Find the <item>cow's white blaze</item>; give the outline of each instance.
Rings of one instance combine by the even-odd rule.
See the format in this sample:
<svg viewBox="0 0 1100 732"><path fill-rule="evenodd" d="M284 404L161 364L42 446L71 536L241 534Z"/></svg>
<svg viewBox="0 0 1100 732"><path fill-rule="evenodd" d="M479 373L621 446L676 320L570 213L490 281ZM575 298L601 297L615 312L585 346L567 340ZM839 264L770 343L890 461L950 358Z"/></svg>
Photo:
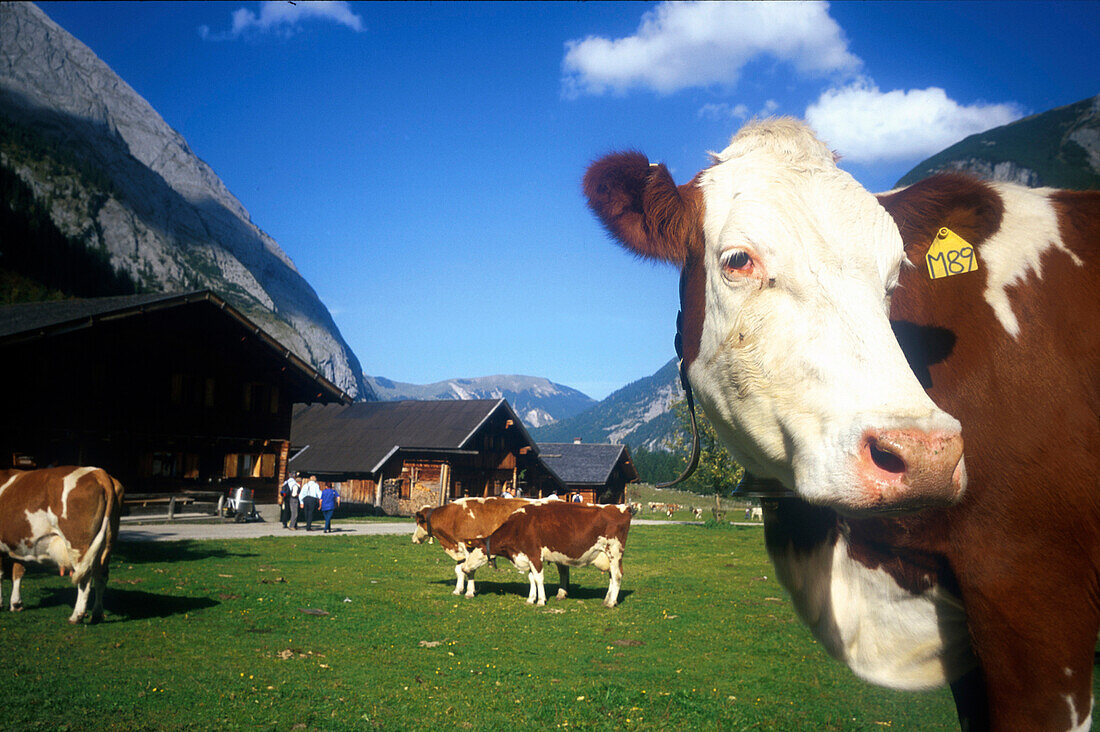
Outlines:
<svg viewBox="0 0 1100 732"><path fill-rule="evenodd" d="M970 647L964 608L959 600L937 585L918 595L901 588L884 569L870 569L849 557L847 541L841 535L835 543L822 542L809 553L769 551L780 582L790 592L797 612L829 654L847 664L859 677L876 684L903 690L932 689L957 679L976 665Z"/></svg>
<svg viewBox="0 0 1100 732"><path fill-rule="evenodd" d="M1049 197L1054 189L1026 189L1018 186L992 184L1004 203L1003 216L999 230L978 248L979 266L986 269L986 286L984 297L1007 332L1015 338L1019 336L1019 323L1010 303L1008 288L1021 283L1031 272L1037 277L1042 277L1041 258L1046 251L1053 249L1066 253L1076 265L1083 266L1082 260L1069 250L1061 239L1057 213Z"/></svg>
<svg viewBox="0 0 1100 732"><path fill-rule="evenodd" d="M777 120L745 128L697 179L705 201L705 311L698 354L688 372L700 401L719 434L745 468L760 477L777 479L811 501L854 511L873 509L880 496L869 495L855 474L863 437L870 430L908 430L959 433L959 423L933 405L911 372L887 320L888 301L904 261L903 244L896 225L874 197L834 163L832 153L805 126L792 120ZM731 254L743 251L754 260L750 277L730 269Z"/></svg>

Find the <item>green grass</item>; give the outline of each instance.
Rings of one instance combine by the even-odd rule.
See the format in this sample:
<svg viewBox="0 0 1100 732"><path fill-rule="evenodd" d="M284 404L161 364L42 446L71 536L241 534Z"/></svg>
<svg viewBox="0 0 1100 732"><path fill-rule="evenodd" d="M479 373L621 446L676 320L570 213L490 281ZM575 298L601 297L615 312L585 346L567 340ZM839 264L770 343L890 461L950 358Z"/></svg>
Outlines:
<svg viewBox="0 0 1100 732"><path fill-rule="evenodd" d="M437 546L413 546L408 536L314 537L118 545L113 563L104 624L71 627L65 622L75 594L68 582L45 570L29 573L24 583L24 613L0 613L0 664L8 681L0 702L0 724L10 730L123 729L569 729L935 730L957 728L948 691L918 694L894 692L865 685L825 654L795 617L763 552L761 530L672 525L631 529L620 606L610 611L600 605L607 582L593 569L573 570L574 596L539 608L526 605L527 581L506 562L478 574L478 598L454 598L452 563Z"/></svg>

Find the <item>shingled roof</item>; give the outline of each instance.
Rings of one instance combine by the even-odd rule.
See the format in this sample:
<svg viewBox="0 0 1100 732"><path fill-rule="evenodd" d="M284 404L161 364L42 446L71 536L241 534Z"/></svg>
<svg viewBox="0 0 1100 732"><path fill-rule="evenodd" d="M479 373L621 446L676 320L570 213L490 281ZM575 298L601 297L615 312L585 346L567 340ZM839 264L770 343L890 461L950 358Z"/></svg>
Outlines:
<svg viewBox="0 0 1100 732"><path fill-rule="evenodd" d="M93 327L100 323L136 317L166 309L201 304L221 312L266 345L273 354L289 362L300 376L322 388L316 398L328 401L350 402L352 398L314 368L212 291L211 290L36 302L0 306L0 345L8 345L44 338Z"/></svg>
<svg viewBox="0 0 1100 732"><path fill-rule="evenodd" d="M296 406L292 418L291 445L299 451L290 461L290 468L295 471L326 474L339 473L360 474L377 473L397 450L415 450L475 454L478 447L471 442L476 432L497 410L507 410L507 415L522 432L528 444L535 445L505 399L492 400L449 400L427 401L361 402L346 406L332 405Z"/></svg>
<svg viewBox="0 0 1100 732"><path fill-rule="evenodd" d="M603 485L608 482L615 467L623 460L628 476L632 475L635 481L638 477L630 459L627 447L623 445L576 443L539 443L539 450L542 461L567 485Z"/></svg>

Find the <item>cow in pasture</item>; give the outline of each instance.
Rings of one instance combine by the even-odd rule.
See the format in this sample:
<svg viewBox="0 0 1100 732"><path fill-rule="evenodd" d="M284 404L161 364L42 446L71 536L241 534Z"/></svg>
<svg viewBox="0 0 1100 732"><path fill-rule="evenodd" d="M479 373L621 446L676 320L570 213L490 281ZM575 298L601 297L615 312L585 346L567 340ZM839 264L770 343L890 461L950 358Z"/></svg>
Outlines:
<svg viewBox="0 0 1100 732"><path fill-rule="evenodd" d="M691 181L677 187L666 168L637 153L613 153L590 166L583 184L590 206L613 236L635 253L681 267L681 309L677 341L687 382L731 454L763 485L784 488L786 496L765 500L765 546L800 616L827 650L867 681L899 689L924 689L950 683L963 727L1003 730L1082 730L1091 726L1093 657L1100 617L1100 340L1098 256L1100 193L1033 189L945 173L876 197L836 166L834 155L804 124L785 119L750 123Z"/></svg>
<svg viewBox="0 0 1100 732"><path fill-rule="evenodd" d="M85 615L90 591L94 588L95 596L92 605L91 622L99 622L103 617L103 596L108 576L110 554L113 542L117 536L123 491L121 484L101 469L90 467L59 467L30 471L0 470L0 552L4 556L0 568L0 580L6 570L12 577L11 611L22 610L20 585L24 572L23 562L52 562L58 566L61 574L71 574L73 584L77 587L77 599L69 623L78 623Z"/></svg>
<svg viewBox="0 0 1100 732"><path fill-rule="evenodd" d="M440 507L424 507L415 514L416 526L412 538L413 543L423 543L433 538L438 540L445 553L455 561L456 586L453 594L472 598L475 593L474 572L462 572L462 562L467 558L469 540L488 536L495 530L516 510L541 501L516 498L489 497L485 498L468 497L459 499ZM569 566L559 564L559 599L566 597L569 583Z"/></svg>
<svg viewBox="0 0 1100 732"><path fill-rule="evenodd" d="M761 506L751 507L749 514L749 519L752 521L763 521L763 510Z"/></svg>
<svg viewBox="0 0 1100 732"><path fill-rule="evenodd" d="M603 604L608 608L616 606L622 578L622 559L632 514L627 506L559 503L531 504L515 512L487 537L470 541L468 558L460 565L462 571L471 574L496 556L505 556L521 571L527 571L530 584L528 604L545 605L546 597L543 580L543 562L553 562L561 566L581 567L591 565L610 574L609 586Z"/></svg>

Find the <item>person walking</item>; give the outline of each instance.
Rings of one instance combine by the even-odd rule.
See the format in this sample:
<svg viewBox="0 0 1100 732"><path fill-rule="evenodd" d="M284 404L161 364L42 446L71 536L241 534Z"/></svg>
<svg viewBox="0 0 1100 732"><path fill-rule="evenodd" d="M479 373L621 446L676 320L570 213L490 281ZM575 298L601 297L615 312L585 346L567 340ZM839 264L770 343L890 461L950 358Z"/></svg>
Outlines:
<svg viewBox="0 0 1100 732"><path fill-rule="evenodd" d="M312 523L314 515L318 508L321 496L321 490L316 480L316 476L311 475L302 487L300 493L302 507L305 513L306 527L306 531L312 531Z"/></svg>
<svg viewBox="0 0 1100 732"><path fill-rule="evenodd" d="M339 504L339 493L329 484L328 484L321 490L320 508L325 520L324 533L331 533L331 520L336 508Z"/></svg>
<svg viewBox="0 0 1100 732"><path fill-rule="evenodd" d="M288 477L281 487L278 500L281 507L280 516L281 522L284 528L290 528L296 531L299 506L299 497L300 485L297 479L301 474L295 473Z"/></svg>

